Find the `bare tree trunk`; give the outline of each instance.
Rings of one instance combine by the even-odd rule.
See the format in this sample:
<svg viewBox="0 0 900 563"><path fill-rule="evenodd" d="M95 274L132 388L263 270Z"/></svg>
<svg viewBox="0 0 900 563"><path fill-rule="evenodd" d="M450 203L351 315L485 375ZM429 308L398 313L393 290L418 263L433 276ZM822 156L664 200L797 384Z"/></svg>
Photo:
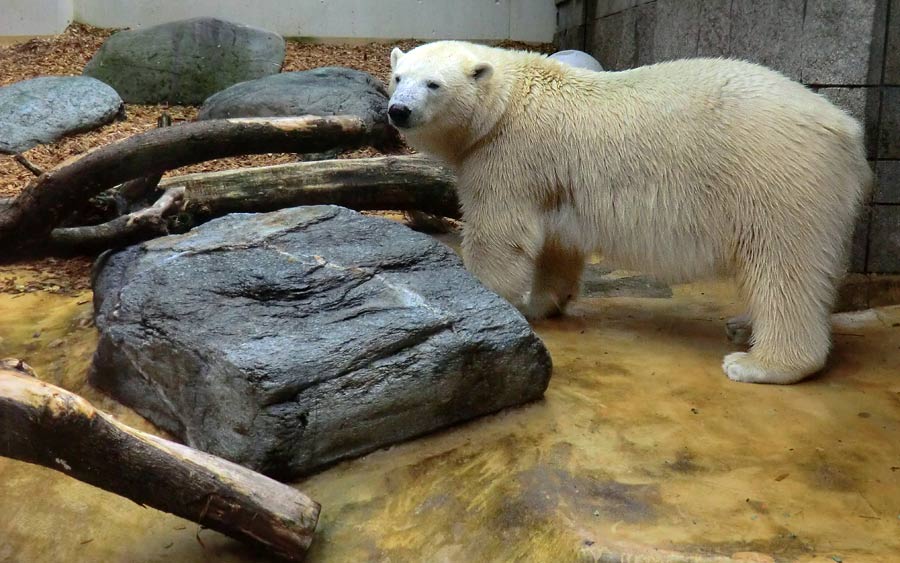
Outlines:
<svg viewBox="0 0 900 563"><path fill-rule="evenodd" d="M0 364L0 426L4 434L0 444L0 455L48 467L105 490L121 495L138 503L183 517L268 551L290 561L300 561L311 543L321 507L299 491L231 462L130 428L95 408L79 396L34 378L27 365L15 360L2 360Z"/></svg>
<svg viewBox="0 0 900 563"><path fill-rule="evenodd" d="M9 206L0 207L0 255L5 256L28 249L46 241L50 233L66 217L100 192L135 178L144 177L191 164L229 156L275 152L320 152L336 147L350 148L367 144L378 144L389 135L385 129L369 130L359 118L348 116L322 117L306 116L294 118L252 118L203 121L156 129L91 151L35 178Z"/></svg>

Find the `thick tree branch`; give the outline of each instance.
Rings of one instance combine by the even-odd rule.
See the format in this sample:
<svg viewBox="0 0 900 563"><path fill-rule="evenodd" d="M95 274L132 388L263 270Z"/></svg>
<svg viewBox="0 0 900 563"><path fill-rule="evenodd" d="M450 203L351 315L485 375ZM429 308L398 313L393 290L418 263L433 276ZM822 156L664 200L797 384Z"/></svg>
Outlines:
<svg viewBox="0 0 900 563"><path fill-rule="evenodd" d="M77 479L151 507L177 515L264 549L290 561L300 561L311 543L320 508L318 504L295 489L220 458L130 428L95 408L81 397L22 373L27 367L19 368L13 360L0 363L0 426L4 433L0 446L0 455L51 468Z"/></svg>
<svg viewBox="0 0 900 563"><path fill-rule="evenodd" d="M334 204L357 210L417 210L444 217L459 218L460 210L454 189L455 179L451 171L422 156L390 156L373 158L329 160L181 176L165 179L159 186L182 185L186 187L185 210L198 222L233 212L262 212L300 205Z"/></svg>
<svg viewBox="0 0 900 563"><path fill-rule="evenodd" d="M135 178L148 176L191 164L229 156L275 152L320 152L336 147L350 148L367 144L379 144L390 135L386 129L369 130L359 118L347 116L322 117L307 116L294 118L257 118L202 121L157 129L96 149L46 172L31 182L9 207L0 208L0 252L4 257L45 242L51 232L65 218L90 198L109 188Z"/></svg>

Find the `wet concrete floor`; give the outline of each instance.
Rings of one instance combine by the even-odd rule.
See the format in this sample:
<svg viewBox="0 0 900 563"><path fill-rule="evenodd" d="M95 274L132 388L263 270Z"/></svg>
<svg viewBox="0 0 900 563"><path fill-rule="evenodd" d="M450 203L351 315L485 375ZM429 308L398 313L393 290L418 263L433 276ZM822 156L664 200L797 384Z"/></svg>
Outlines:
<svg viewBox="0 0 900 563"><path fill-rule="evenodd" d="M655 288L651 297L592 297L576 302L567 317L534 325L553 355L554 374L544 400L345 462L295 485L324 505L309 561L886 561L900 561L900 306L835 315L835 347L830 366L821 376L799 385L784 387L732 383L721 372L720 361L733 347L724 336L724 318L739 312L731 286L722 282L674 287L671 296ZM41 467L0 458L0 562L144 562L267 561L263 555L197 525L132 503ZM97 338L90 322L90 292L64 295L43 291L18 295L0 294L0 355L24 358L46 380L77 392L131 426L158 433L139 416L88 386L84 377Z"/></svg>

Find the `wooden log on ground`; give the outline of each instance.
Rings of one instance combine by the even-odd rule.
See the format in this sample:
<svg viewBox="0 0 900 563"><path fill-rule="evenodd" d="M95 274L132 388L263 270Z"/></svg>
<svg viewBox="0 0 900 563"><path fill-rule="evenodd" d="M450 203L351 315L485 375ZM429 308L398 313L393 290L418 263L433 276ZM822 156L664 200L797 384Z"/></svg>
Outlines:
<svg viewBox="0 0 900 563"><path fill-rule="evenodd" d="M0 428L4 429L0 443L0 455L48 467L95 486L128 498L137 503L177 515L261 548L290 561L301 561L311 542L321 506L295 489L223 459L132 429L95 408L79 396L24 374L27 366L17 367L16 360L3 360L0 364Z"/></svg>
<svg viewBox="0 0 900 563"><path fill-rule="evenodd" d="M461 217L455 190L455 178L450 170L422 156L415 155L317 161L207 173L192 174L165 179L159 184L161 188L176 185L186 187L184 211L195 217L198 222L233 212L263 212L302 205L334 204L357 210L399 210L422 211L435 215L453 218Z"/></svg>
<svg viewBox="0 0 900 563"><path fill-rule="evenodd" d="M306 116L283 118L251 118L201 121L152 130L94 150L66 162L34 179L10 205L0 209L0 255L5 257L45 242L53 228L90 198L109 188L135 178L149 176L176 168L209 160L238 155L277 152L320 152L336 147L350 148L368 144L377 144L388 135L385 129L370 130L358 117L344 116L323 117Z"/></svg>

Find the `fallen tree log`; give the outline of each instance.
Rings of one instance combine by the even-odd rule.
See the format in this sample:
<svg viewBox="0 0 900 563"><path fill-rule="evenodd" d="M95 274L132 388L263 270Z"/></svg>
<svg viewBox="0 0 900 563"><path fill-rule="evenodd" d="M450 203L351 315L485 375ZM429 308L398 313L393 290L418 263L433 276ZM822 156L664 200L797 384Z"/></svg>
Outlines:
<svg viewBox="0 0 900 563"><path fill-rule="evenodd" d="M251 118L201 121L152 130L94 150L66 162L34 179L10 205L0 209L0 255L5 257L41 244L46 241L52 230L93 196L126 181L209 160L238 155L277 152L320 152L336 147L351 148L368 144L379 144L391 134L384 127L370 131L358 117L344 116L323 117L306 116L285 118Z"/></svg>
<svg viewBox="0 0 900 563"><path fill-rule="evenodd" d="M130 428L95 408L81 397L27 375L28 366L14 360L3 360L0 364L0 428L4 429L0 443L0 455L48 467L100 488L128 498L139 504L174 514L261 548L290 561L301 561L311 542L321 506L295 489L223 459Z"/></svg>
<svg viewBox="0 0 900 563"><path fill-rule="evenodd" d="M451 171L421 155L329 160L187 175L164 179L159 187L185 186L185 212L192 215L199 222L234 212L266 212L288 207L304 205L333 204L357 210L382 210L421 211L444 217L457 218L461 216L455 190L455 179Z"/></svg>

